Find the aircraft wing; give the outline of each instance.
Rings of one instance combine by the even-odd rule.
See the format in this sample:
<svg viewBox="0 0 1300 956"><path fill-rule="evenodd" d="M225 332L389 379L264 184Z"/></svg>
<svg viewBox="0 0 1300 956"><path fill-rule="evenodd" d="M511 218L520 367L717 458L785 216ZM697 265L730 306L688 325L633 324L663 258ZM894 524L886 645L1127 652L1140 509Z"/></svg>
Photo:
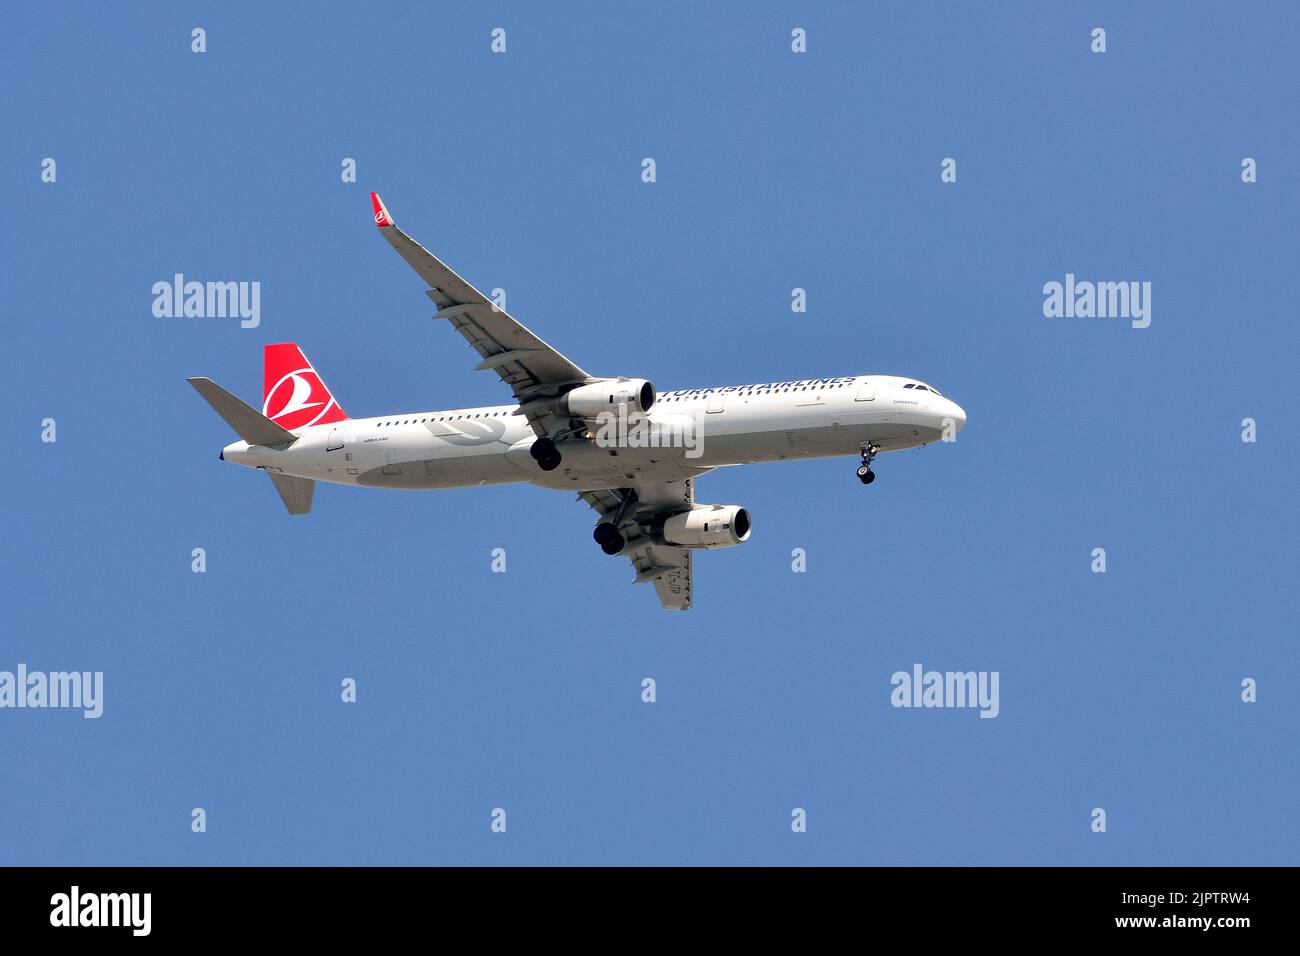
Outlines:
<svg viewBox="0 0 1300 956"><path fill-rule="evenodd" d="M690 549L656 543L641 531L639 520L689 510L694 502L693 480L687 479L682 481L664 482L622 489L609 489L579 493L579 498L585 501L598 513L600 521L615 521L627 540L622 554L630 558L635 572L634 583L653 582L663 608L671 610L688 610L692 603L692 553ZM630 505L628 501L630 495L635 497Z"/></svg>
<svg viewBox="0 0 1300 956"><path fill-rule="evenodd" d="M437 307L435 318L447 319L482 359L475 370L493 370L509 386L521 404L533 399L557 394L559 386L594 381L592 377L492 302L427 250L397 227L378 194L371 192L375 221L382 235L429 285L427 294ZM529 422L540 437L547 434L545 415L529 414Z"/></svg>

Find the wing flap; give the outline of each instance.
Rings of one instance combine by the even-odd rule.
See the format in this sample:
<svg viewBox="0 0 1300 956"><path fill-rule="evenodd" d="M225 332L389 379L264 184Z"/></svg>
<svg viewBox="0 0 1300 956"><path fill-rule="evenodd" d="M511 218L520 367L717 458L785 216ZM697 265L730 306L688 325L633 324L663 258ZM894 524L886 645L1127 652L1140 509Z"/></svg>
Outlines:
<svg viewBox="0 0 1300 956"><path fill-rule="evenodd" d="M685 564L655 579L654 585L662 606L667 610L689 610L692 605L692 562L689 550L684 552Z"/></svg>
<svg viewBox="0 0 1300 956"><path fill-rule="evenodd" d="M627 550L637 573L633 583L652 582L663 607L669 610L688 610L692 602L692 552L688 549L656 544L647 544L639 547L632 542Z"/></svg>

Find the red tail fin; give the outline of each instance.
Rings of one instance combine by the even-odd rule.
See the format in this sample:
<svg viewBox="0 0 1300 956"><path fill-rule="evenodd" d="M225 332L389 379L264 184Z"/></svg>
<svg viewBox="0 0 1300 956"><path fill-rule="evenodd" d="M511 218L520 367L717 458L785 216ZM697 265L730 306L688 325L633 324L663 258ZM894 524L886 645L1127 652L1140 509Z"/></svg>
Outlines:
<svg viewBox="0 0 1300 956"><path fill-rule="evenodd" d="M293 343L266 344L264 352L264 399L262 414L283 427L290 430L345 420L347 416L297 344Z"/></svg>

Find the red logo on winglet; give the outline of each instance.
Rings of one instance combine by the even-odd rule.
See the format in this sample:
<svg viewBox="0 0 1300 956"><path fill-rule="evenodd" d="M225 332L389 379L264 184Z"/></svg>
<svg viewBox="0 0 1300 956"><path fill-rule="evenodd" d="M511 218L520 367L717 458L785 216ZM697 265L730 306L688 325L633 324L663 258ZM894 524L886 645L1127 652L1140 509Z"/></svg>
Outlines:
<svg viewBox="0 0 1300 956"><path fill-rule="evenodd" d="M394 224L387 210L377 192L371 192L372 204L374 212L374 218L377 225L381 228L391 226Z"/></svg>

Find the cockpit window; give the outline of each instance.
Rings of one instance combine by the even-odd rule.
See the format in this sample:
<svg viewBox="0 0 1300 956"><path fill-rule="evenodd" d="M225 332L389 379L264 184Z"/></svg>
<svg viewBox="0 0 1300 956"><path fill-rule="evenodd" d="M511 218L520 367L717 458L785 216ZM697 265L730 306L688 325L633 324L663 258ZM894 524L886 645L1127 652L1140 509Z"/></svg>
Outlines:
<svg viewBox="0 0 1300 956"><path fill-rule="evenodd" d="M911 389L916 387L914 383L910 383L903 386L904 389Z"/></svg>
<svg viewBox="0 0 1300 956"><path fill-rule="evenodd" d="M924 390L929 391L928 387L924 385L918 385L916 386L917 390Z"/></svg>

